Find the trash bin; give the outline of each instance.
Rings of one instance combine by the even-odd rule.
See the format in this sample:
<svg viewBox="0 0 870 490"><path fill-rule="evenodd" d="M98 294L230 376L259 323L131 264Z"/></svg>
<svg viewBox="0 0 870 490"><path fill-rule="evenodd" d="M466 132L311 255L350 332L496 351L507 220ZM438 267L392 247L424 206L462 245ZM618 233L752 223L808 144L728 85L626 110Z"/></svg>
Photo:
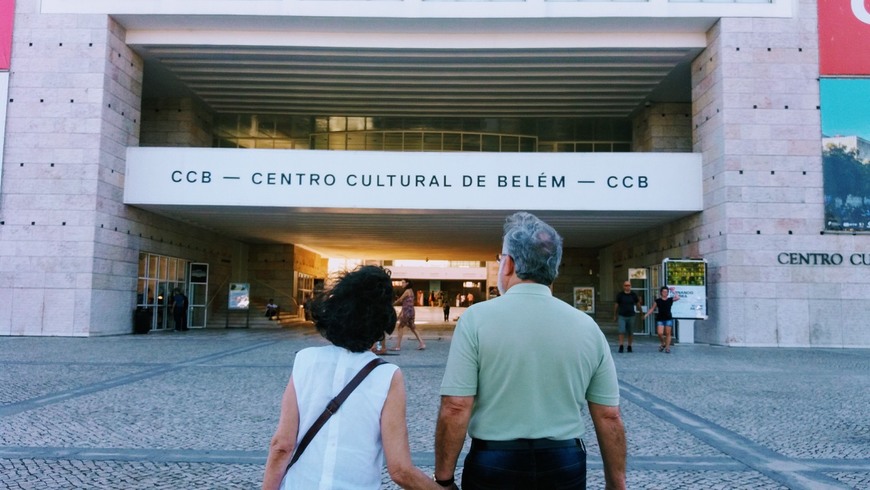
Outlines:
<svg viewBox="0 0 870 490"><path fill-rule="evenodd" d="M134 310L133 319L133 334L148 334L151 328L152 318L152 308L139 307Z"/></svg>

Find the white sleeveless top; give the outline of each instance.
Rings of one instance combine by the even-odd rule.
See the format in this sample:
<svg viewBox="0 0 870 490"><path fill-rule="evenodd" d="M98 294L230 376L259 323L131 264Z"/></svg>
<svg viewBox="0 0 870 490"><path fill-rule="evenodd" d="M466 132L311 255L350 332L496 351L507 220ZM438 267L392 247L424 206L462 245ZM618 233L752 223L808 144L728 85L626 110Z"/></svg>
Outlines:
<svg viewBox="0 0 870 490"><path fill-rule="evenodd" d="M348 397L337 412L331 416L284 478L281 490L342 489L380 489L384 458L380 427L380 417L393 375L398 368L391 364L384 364L374 369ZM378 357L371 352L353 353L341 347L330 346L307 348L297 352L292 373L300 415L297 443L321 414L326 406L368 362Z"/></svg>

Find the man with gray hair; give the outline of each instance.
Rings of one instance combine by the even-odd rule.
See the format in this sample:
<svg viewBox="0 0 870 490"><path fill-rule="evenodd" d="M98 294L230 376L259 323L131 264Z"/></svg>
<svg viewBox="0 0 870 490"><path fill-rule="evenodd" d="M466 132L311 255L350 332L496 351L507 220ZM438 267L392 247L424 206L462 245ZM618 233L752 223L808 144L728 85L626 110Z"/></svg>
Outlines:
<svg viewBox="0 0 870 490"><path fill-rule="evenodd" d="M562 254L562 239L552 227L529 213L520 212L507 217L499 263L498 288L502 296L474 305L463 314L454 332L441 389L442 400L436 428L435 481L445 487L452 486L456 464L467 433L472 441L462 475L462 489L586 489L586 452L582 439L585 429L581 409L587 403L602 455L606 488L625 489L626 441L618 404L619 394L616 373L608 343L596 323L586 314L553 297L550 288L556 277Z"/></svg>

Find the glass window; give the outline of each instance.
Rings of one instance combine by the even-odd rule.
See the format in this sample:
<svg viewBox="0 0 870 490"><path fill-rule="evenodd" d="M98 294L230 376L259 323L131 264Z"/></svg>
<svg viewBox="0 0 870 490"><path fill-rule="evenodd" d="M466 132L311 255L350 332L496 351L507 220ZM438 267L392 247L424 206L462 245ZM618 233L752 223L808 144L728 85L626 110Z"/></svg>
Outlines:
<svg viewBox="0 0 870 490"><path fill-rule="evenodd" d="M481 151L481 134L462 134L462 151Z"/></svg>
<svg viewBox="0 0 870 490"><path fill-rule="evenodd" d="M333 150L342 150L346 149L346 137L347 133L340 132L342 133L332 133L328 134L328 141L329 139L328 149Z"/></svg>
<svg viewBox="0 0 870 490"><path fill-rule="evenodd" d="M416 132L406 132L404 135L403 151L421 151L423 148L423 137L422 133Z"/></svg>
<svg viewBox="0 0 870 490"><path fill-rule="evenodd" d="M461 134L457 133L445 133L443 136L443 151L460 151L462 148L462 143Z"/></svg>
<svg viewBox="0 0 870 490"><path fill-rule="evenodd" d="M328 132L341 132L347 130L347 118L343 117L330 117L328 121Z"/></svg>
<svg viewBox="0 0 870 490"><path fill-rule="evenodd" d="M187 274L188 262L178 258L177 264L176 275L176 281L183 284L187 281Z"/></svg>
<svg viewBox="0 0 870 490"><path fill-rule="evenodd" d="M482 118L428 117L300 116L235 114L216 116L212 143L214 147L242 148L395 151L422 151L442 152L459 151L519 152L630 151L632 130L630 121L622 118Z"/></svg>
<svg viewBox="0 0 870 490"><path fill-rule="evenodd" d="M314 132L319 133L329 132L329 119L324 117L319 117L315 118L314 125Z"/></svg>
<svg viewBox="0 0 870 490"><path fill-rule="evenodd" d="M482 151L489 152L498 152L500 149L500 137L497 135L483 135L482 140Z"/></svg>
<svg viewBox="0 0 870 490"><path fill-rule="evenodd" d="M403 133L394 133L392 132L384 134L384 150L391 151L402 151L403 147Z"/></svg>
<svg viewBox="0 0 870 490"><path fill-rule="evenodd" d="M442 133L438 132L436 133L424 133L423 138L423 147L424 151L431 151L438 152L442 151Z"/></svg>
<svg viewBox="0 0 870 490"><path fill-rule="evenodd" d="M366 138L365 133L359 132L353 133L347 133L347 141L346 150L354 150L361 151L366 149Z"/></svg>
<svg viewBox="0 0 870 490"><path fill-rule="evenodd" d="M513 136L501 136L501 152L519 152L519 137Z"/></svg>
<svg viewBox="0 0 870 490"><path fill-rule="evenodd" d="M269 114L258 116L257 138L265 138L272 139L277 136L276 130L277 116Z"/></svg>
<svg viewBox="0 0 870 490"><path fill-rule="evenodd" d="M364 117L348 117L346 124L346 131L361 131L366 129L366 121Z"/></svg>
<svg viewBox="0 0 870 490"><path fill-rule="evenodd" d="M307 138L312 131L312 121L310 117L293 116L290 123L291 124L291 128L286 134L295 138ZM282 130L281 125L277 129Z"/></svg>
<svg viewBox="0 0 870 490"><path fill-rule="evenodd" d="M535 152L536 142L534 138L521 138L521 146L520 151L525 152Z"/></svg>
<svg viewBox="0 0 870 490"><path fill-rule="evenodd" d="M311 149L324 149L322 150L328 149L328 134L319 134L315 135L311 138L312 143L311 144Z"/></svg>
<svg viewBox="0 0 870 490"><path fill-rule="evenodd" d="M382 150L384 147L384 137L383 133L377 132L370 132L366 134L366 150Z"/></svg>
<svg viewBox="0 0 870 490"><path fill-rule="evenodd" d="M405 117L404 120L404 129L409 130L423 130L428 129L427 125L424 119L411 117Z"/></svg>
<svg viewBox="0 0 870 490"><path fill-rule="evenodd" d="M142 305L148 304L146 301L148 297L146 293L147 287L147 280L140 278L137 282L137 306Z"/></svg>

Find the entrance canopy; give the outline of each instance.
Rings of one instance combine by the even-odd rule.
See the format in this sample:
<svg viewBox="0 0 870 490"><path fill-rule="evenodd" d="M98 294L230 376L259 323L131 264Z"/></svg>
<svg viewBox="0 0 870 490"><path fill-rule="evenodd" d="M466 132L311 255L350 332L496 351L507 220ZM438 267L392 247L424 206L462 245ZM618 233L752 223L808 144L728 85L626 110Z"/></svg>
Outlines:
<svg viewBox="0 0 870 490"><path fill-rule="evenodd" d="M584 118L628 120L647 104L692 102L690 64L707 46L710 29L723 17L791 17L792 0L752 0L745 2L666 1L572 2L537 0L525 2L401 1L198 0L185 2L144 2L133 0L42 0L41 13L107 14L124 29L124 42L144 59L143 98L191 98L202 102L213 115L252 114L424 118ZM599 247L701 210L700 156L688 154L529 154L409 154L244 150L191 150L204 152L188 155L180 149L156 149L160 154L130 148L124 202L252 242L298 244L332 257L373 257L490 260L498 250L504 216L515 210L530 210L553 224L564 236L568 247Z"/></svg>
<svg viewBox="0 0 870 490"><path fill-rule="evenodd" d="M128 148L124 202L254 243L293 243L316 251L327 257L427 258L442 260L492 260L499 251L504 216L518 210L530 211L549 222L565 237L565 247L599 247L702 210L701 155L687 153L428 153L170 148Z"/></svg>

